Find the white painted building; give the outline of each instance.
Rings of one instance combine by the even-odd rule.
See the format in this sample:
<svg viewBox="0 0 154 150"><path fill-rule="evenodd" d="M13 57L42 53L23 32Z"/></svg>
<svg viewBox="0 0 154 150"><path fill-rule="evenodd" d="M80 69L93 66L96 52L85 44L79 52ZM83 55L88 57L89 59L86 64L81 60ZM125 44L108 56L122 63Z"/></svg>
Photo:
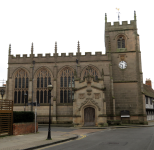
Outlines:
<svg viewBox="0 0 154 150"><path fill-rule="evenodd" d="M147 121L154 120L154 90L153 90L151 85L151 81L152 80L148 79L146 80L146 84L143 84L143 89L145 96L145 105L147 116Z"/></svg>

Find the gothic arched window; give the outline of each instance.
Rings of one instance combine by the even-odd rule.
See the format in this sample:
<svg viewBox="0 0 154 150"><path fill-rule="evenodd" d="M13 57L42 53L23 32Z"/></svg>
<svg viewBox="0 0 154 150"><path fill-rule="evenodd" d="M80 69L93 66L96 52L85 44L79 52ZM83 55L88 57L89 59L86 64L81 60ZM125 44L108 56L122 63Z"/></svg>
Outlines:
<svg viewBox="0 0 154 150"><path fill-rule="evenodd" d="M118 38L117 42L118 48L125 48L125 40L123 36L122 36Z"/></svg>
<svg viewBox="0 0 154 150"><path fill-rule="evenodd" d="M48 95L50 92L47 87L51 82L51 73L46 69L44 68L40 70L39 71L36 76L37 79L35 80L37 80L36 93L37 102L40 103L47 103L49 102L49 98Z"/></svg>
<svg viewBox="0 0 154 150"><path fill-rule="evenodd" d="M28 85L29 79L28 74L25 70L21 69L20 69L15 73L14 80L14 84L15 82L14 87L14 103L28 103ZM25 92L27 95L27 96L25 99L24 96Z"/></svg>
<svg viewBox="0 0 154 150"><path fill-rule="evenodd" d="M74 70L70 68L66 67L68 68L63 69L60 73L60 103L72 103L74 98L74 91L72 91L72 87L73 89L75 85L73 84L75 83L74 80Z"/></svg>
<svg viewBox="0 0 154 150"><path fill-rule="evenodd" d="M99 80L98 79L99 74L97 70L93 67L92 66L88 66L84 71L84 76L89 76L87 75L93 76L95 81Z"/></svg>

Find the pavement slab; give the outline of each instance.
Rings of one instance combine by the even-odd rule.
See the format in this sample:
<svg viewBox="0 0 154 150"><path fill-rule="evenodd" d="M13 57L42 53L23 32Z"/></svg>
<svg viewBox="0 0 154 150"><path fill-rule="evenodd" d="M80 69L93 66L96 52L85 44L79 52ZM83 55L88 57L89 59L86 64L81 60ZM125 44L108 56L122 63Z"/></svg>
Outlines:
<svg viewBox="0 0 154 150"><path fill-rule="evenodd" d="M40 131L39 133L33 134L35 133L22 135L12 136L0 137L0 150L19 150L28 149L34 147L43 145L47 145L61 141L68 140L72 138L77 138L77 135L73 134L66 133L60 132L51 132L51 136L52 140L46 140L47 136L47 132L45 131Z"/></svg>

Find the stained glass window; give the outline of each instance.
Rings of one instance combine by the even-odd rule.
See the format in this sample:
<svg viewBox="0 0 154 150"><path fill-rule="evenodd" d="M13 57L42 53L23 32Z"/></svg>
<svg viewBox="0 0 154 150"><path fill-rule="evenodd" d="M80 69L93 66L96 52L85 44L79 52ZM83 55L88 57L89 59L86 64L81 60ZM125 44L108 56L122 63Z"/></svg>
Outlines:
<svg viewBox="0 0 154 150"><path fill-rule="evenodd" d="M60 92L59 90L60 94L60 103L72 103L72 91L73 93L72 89L74 86L74 70L68 67L67 67L61 71L60 74Z"/></svg>
<svg viewBox="0 0 154 150"><path fill-rule="evenodd" d="M22 103L24 103L24 91L22 91Z"/></svg>
<svg viewBox="0 0 154 150"><path fill-rule="evenodd" d="M47 103L47 91L45 89L44 94L44 103Z"/></svg>
<svg viewBox="0 0 154 150"><path fill-rule="evenodd" d="M19 78L19 88L21 88L21 78Z"/></svg>
<svg viewBox="0 0 154 150"><path fill-rule="evenodd" d="M48 103L49 101L49 95L50 95L47 87L48 87L49 84L51 84L51 75L50 71L44 68L40 69L36 74L37 78L37 91L36 98L39 104L40 103Z"/></svg>
<svg viewBox="0 0 154 150"><path fill-rule="evenodd" d="M24 94L27 90L28 92L28 74L24 69L21 69L17 70L17 71L14 76L15 89L14 90L14 103L25 103L26 101L24 97ZM28 95L27 97L27 103L28 101ZM25 84L26 82L26 86Z"/></svg>
<svg viewBox="0 0 154 150"><path fill-rule="evenodd" d="M43 103L43 91L41 91L40 94L40 103Z"/></svg>
<svg viewBox="0 0 154 150"><path fill-rule="evenodd" d="M23 76L22 81L22 88L25 88L25 78Z"/></svg>

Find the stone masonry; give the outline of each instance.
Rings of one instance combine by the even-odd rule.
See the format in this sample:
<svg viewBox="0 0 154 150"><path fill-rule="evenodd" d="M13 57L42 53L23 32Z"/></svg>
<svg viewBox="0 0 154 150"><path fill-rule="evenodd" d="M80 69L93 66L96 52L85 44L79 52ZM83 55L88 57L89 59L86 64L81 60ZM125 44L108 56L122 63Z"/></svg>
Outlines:
<svg viewBox="0 0 154 150"><path fill-rule="evenodd" d="M28 102L35 101L37 97L37 81L38 75L41 70L45 70L49 73L53 87L51 94L53 97L51 101L52 107L51 115L52 117L52 123L73 123L77 125L84 126L86 118L89 114L85 111L87 107L93 113L94 123L96 126L100 124L106 124L108 120L122 120L129 123L132 120L136 120L139 122L147 122L146 118L143 94L143 84L141 62L141 53L139 45L139 36L137 32L136 18L136 14L134 11L134 19L128 25L127 21L123 21L121 26L118 22L114 22L114 25L107 21L107 17L105 14L105 41L106 53L102 55L102 52L95 52L95 56L90 53L92 52L86 52L85 55L81 55L79 41L78 43L76 56L69 52L68 56L63 52L60 57L57 51L57 43L55 43L55 52L52 57L50 53L43 56L39 54L35 57L33 53L33 43L32 45L30 57L25 54L21 58L19 54L15 56L11 55L11 44L9 47L8 74L6 93L6 99L13 100L15 99L15 74L21 69L26 72L28 80ZM74 95L71 102L61 102L61 83L62 71L66 68L74 73L74 86L71 90ZM48 123L49 107L49 103L42 102L38 108L37 107L38 122L44 123ZM18 103L14 103L14 110L20 111L24 109L25 104L20 101ZM127 118L121 118L121 110L128 110L131 116ZM119 48L117 40L122 37L125 42L123 48ZM122 60L127 63L127 67L124 69L119 68L119 64ZM26 106L26 111L30 111L29 106ZM98 79L95 79L96 75ZM89 74L93 72L93 74Z"/></svg>

